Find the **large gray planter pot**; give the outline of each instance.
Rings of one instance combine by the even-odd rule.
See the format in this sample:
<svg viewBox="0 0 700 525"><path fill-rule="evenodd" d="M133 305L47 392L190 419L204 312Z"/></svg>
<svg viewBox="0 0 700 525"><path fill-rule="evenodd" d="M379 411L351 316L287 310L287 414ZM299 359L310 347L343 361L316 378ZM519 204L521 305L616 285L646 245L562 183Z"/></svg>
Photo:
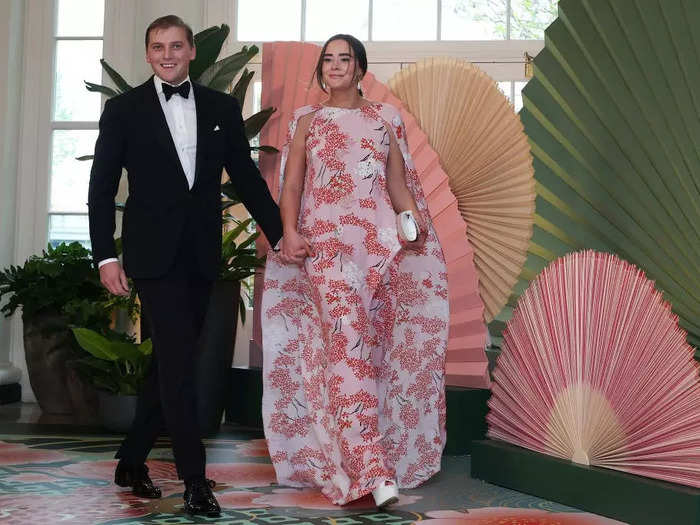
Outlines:
<svg viewBox="0 0 700 525"><path fill-rule="evenodd" d="M66 363L72 356L71 335L68 330L66 321L59 313L47 313L35 317L29 321L23 318L23 330L25 354L30 384L42 411L48 414L71 414L74 410L68 383L69 372ZM59 330L54 330L61 325L66 328Z"/></svg>
<svg viewBox="0 0 700 525"><path fill-rule="evenodd" d="M111 431L121 433L126 433L130 428L135 416L136 408L137 396L133 395L121 395L108 393L103 391L98 391L99 403L99 415L102 426Z"/></svg>
<svg viewBox="0 0 700 525"><path fill-rule="evenodd" d="M67 372L67 386L71 400L72 410L72 418L74 423L84 425L93 425L99 423L99 404L98 391L93 387L82 379L76 370L69 364Z"/></svg>
<svg viewBox="0 0 700 525"><path fill-rule="evenodd" d="M230 383L238 316L238 304L240 293L240 282L216 281L213 287L200 342L200 347L196 361L195 374L199 428L203 436L214 436L219 430L230 389Z"/></svg>
<svg viewBox="0 0 700 525"><path fill-rule="evenodd" d="M23 318L24 347L30 384L40 407L44 413L51 414L72 415L74 423L91 424L97 422L98 402L96 393L92 387L84 382L70 365L70 361L75 357L73 349L74 337L68 327L67 319L57 313L45 313L28 320Z"/></svg>

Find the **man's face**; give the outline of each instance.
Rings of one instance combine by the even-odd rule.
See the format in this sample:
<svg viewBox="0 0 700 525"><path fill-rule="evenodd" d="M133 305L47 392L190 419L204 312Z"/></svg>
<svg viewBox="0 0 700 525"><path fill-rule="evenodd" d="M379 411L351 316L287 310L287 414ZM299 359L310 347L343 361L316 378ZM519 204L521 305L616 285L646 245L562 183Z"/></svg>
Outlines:
<svg viewBox="0 0 700 525"><path fill-rule="evenodd" d="M189 45L185 30L179 27L174 26L166 29L152 29L149 35L149 42L146 51L146 62L150 64L155 74L165 82L176 85L182 82L188 75L190 61L196 57L196 49Z"/></svg>

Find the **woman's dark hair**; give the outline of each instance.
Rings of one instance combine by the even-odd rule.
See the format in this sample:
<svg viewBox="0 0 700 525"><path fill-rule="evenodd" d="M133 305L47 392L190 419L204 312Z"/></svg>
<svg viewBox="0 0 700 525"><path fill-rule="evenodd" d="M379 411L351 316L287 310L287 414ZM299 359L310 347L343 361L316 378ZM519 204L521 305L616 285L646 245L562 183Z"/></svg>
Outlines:
<svg viewBox="0 0 700 525"><path fill-rule="evenodd" d="M361 41L351 35L345 34L336 34L328 39L323 46L315 69L315 77L322 90L327 93L327 92L322 80L322 70L324 54L330 42L337 40L344 40L352 50L355 62L356 72L359 68L361 72L361 79L367 71L367 56L365 48ZM362 96L362 91L358 90Z"/></svg>

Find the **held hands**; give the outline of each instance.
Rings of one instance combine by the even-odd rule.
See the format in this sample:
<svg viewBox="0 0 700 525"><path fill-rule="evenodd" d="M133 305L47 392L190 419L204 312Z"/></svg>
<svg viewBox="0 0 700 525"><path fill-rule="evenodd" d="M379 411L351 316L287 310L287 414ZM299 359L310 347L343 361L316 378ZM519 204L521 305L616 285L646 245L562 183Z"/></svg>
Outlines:
<svg viewBox="0 0 700 525"><path fill-rule="evenodd" d="M308 241L295 230L285 232L280 243L280 258L283 263L290 264L303 265L305 257L314 257L315 255Z"/></svg>
<svg viewBox="0 0 700 525"><path fill-rule="evenodd" d="M101 284L112 294L122 296L128 296L130 292L126 275L120 263L115 261L103 265L99 268Z"/></svg>

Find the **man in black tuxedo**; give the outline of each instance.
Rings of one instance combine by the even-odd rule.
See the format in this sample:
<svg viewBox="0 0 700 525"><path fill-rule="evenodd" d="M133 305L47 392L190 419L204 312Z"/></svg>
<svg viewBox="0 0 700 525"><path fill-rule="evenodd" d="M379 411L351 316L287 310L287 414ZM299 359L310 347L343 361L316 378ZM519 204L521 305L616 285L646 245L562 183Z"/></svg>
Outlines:
<svg viewBox="0 0 700 525"><path fill-rule="evenodd" d="M196 57L192 31L180 18L172 15L156 19L146 30L146 58L155 75L140 86L107 101L101 118L89 186L89 220L93 255L99 267L102 283L112 294L128 295L127 275L132 278L150 325L154 344L153 362L145 386L140 394L133 426L115 456L120 458L114 481L142 497L160 498L160 490L151 483L145 461L164 422L170 434L179 477L185 480L185 509L191 513L218 515L220 510L205 474L205 455L197 425L193 369L196 343L200 334L212 284L220 267L221 245L220 177L224 166L240 198L273 246L283 234L279 211L251 157L240 110L235 98L189 81L189 62ZM117 258L114 241L116 192L123 167L128 171L129 195L124 211L122 233L124 269Z"/></svg>

